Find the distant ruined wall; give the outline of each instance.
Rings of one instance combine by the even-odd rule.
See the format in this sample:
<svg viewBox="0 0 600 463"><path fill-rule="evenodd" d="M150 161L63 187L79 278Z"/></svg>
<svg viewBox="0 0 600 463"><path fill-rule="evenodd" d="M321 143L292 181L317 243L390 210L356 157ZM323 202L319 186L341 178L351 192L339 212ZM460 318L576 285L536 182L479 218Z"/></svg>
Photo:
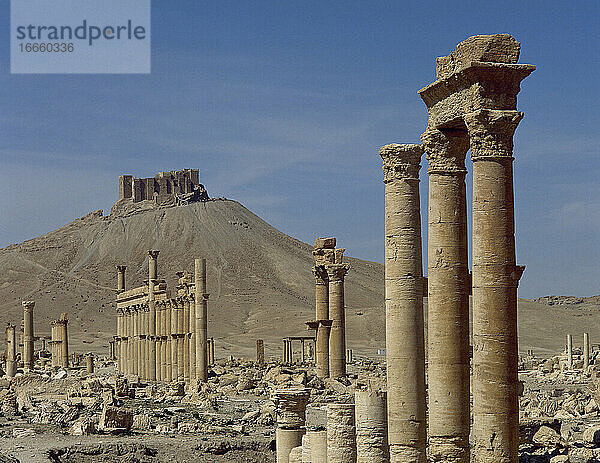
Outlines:
<svg viewBox="0 0 600 463"><path fill-rule="evenodd" d="M131 175L121 175L119 178L119 200L131 199L135 202L146 200L152 200L161 203L168 199L181 195L200 194L197 200L208 199L205 189L199 182L199 169L184 169L179 171L161 172L152 178L136 178Z"/></svg>

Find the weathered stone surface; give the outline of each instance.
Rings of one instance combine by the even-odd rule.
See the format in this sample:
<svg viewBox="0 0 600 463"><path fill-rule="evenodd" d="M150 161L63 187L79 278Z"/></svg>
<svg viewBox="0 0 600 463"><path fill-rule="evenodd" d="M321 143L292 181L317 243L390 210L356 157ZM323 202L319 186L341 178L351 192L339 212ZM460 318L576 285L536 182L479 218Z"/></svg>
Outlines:
<svg viewBox="0 0 600 463"><path fill-rule="evenodd" d="M555 430L549 427L545 426L541 426L534 435L532 439L533 443L545 447L558 447L563 445L562 439L559 433Z"/></svg>
<svg viewBox="0 0 600 463"><path fill-rule="evenodd" d="M520 44L515 38L508 34L496 34L492 35L479 35L470 37L457 45L456 49L447 56L436 58L437 68L437 79L443 79L453 74L470 65L474 61L505 63L514 64L518 62L520 51Z"/></svg>
<svg viewBox="0 0 600 463"><path fill-rule="evenodd" d="M379 149L383 164L385 191L385 279L388 421L390 452L390 461L424 462L426 441L426 401L425 394L423 296L419 178L420 162L424 149L422 145L406 145L390 144Z"/></svg>
<svg viewBox="0 0 600 463"><path fill-rule="evenodd" d="M327 441L328 463L355 463L357 458L356 451L355 405L351 404L331 404L327 405Z"/></svg>
<svg viewBox="0 0 600 463"><path fill-rule="evenodd" d="M99 423L99 430L106 432L124 431L129 432L133 424L133 414L131 411L121 408L110 406L104 406Z"/></svg>
<svg viewBox="0 0 600 463"><path fill-rule="evenodd" d="M314 248L315 250L322 249L335 249L336 243L336 238L334 237L330 237L326 238L317 238L315 241Z"/></svg>

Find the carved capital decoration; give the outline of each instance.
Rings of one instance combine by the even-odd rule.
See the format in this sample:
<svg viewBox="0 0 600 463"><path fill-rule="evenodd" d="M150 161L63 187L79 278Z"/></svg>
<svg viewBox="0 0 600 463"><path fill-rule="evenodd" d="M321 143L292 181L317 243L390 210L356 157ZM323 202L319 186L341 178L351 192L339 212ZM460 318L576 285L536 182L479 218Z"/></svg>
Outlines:
<svg viewBox="0 0 600 463"><path fill-rule="evenodd" d="M443 129L439 130L434 128L428 127L425 132L420 136L425 150L427 159L429 164L428 173L466 173L465 160L466 154L469 148L469 135L467 131L454 129Z"/></svg>
<svg viewBox="0 0 600 463"><path fill-rule="evenodd" d="M416 144L390 144L381 147L379 153L383 160L384 183L391 182L397 180L419 180L419 172L421 167L420 162L424 149L422 145Z"/></svg>
<svg viewBox="0 0 600 463"><path fill-rule="evenodd" d="M470 143L473 162L482 159L505 158L513 158L513 139L514 133L519 123L524 115L522 112L514 110L491 110L485 109L472 112L464 116L464 120L470 135Z"/></svg>

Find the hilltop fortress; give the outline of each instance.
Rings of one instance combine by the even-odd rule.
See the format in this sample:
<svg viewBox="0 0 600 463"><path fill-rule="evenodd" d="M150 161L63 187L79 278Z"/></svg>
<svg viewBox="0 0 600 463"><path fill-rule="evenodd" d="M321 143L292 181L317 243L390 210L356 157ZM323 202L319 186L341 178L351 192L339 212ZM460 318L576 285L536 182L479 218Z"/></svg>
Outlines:
<svg viewBox="0 0 600 463"><path fill-rule="evenodd" d="M134 202L139 202L145 200L150 200L158 204L172 204L177 205L186 204L192 202L208 200L209 197L203 185L199 183L199 169L184 169L179 171L160 172L152 178L136 178L131 175L121 175L119 178L119 201L123 201L128 200Z"/></svg>

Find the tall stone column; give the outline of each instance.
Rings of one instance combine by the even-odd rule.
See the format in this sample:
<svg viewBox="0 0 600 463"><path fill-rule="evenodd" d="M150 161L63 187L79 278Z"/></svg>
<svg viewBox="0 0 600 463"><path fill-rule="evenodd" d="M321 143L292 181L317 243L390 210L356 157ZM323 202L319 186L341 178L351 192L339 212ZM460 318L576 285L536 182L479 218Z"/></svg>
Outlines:
<svg viewBox="0 0 600 463"><path fill-rule="evenodd" d="M185 382L185 364L184 321L184 308L181 303L181 299L176 299L177 322L177 348L178 370L178 382Z"/></svg>
<svg viewBox="0 0 600 463"><path fill-rule="evenodd" d="M355 405L343 403L329 403L327 406L327 447L328 463L356 463L357 459L355 417Z"/></svg>
<svg viewBox="0 0 600 463"><path fill-rule="evenodd" d="M357 463L389 463L389 449L387 435L387 393L380 391L361 391L357 390L355 393L355 411L356 433Z"/></svg>
<svg viewBox="0 0 600 463"><path fill-rule="evenodd" d="M566 341L567 361L568 369L573 369L573 346L572 335L567 333L566 337Z"/></svg>
<svg viewBox="0 0 600 463"><path fill-rule="evenodd" d="M160 251L158 250L148 250L149 260L149 279L152 280L156 280L158 279L157 268L157 259Z"/></svg>
<svg viewBox="0 0 600 463"><path fill-rule="evenodd" d="M299 388L297 389L286 389L276 390L271 397L276 406L276 463L288 463L290 451L296 447L301 446L302 442L302 437L305 433L306 413L306 407L310 394L310 389Z"/></svg>
<svg viewBox="0 0 600 463"><path fill-rule="evenodd" d="M328 264L326 267L328 277L329 299L329 316L332 322L329 335L329 373L332 378L340 378L346 376L346 363L345 359L346 351L345 324L344 287L344 278L349 268L349 264Z"/></svg>
<svg viewBox="0 0 600 463"><path fill-rule="evenodd" d="M125 314L125 324L127 340L126 341L126 374L133 374L133 364L134 360L133 353L133 320L132 311L131 307L127 307Z"/></svg>
<svg viewBox="0 0 600 463"><path fill-rule="evenodd" d="M16 341L17 343L15 326L9 323L6 327L6 375L11 378L15 376L17 370L16 365L16 352L17 350Z"/></svg>
<svg viewBox="0 0 600 463"><path fill-rule="evenodd" d="M148 334L147 338L148 344L148 359L147 359L149 367L148 374L148 380L153 381L157 381L157 329L156 331L157 324L156 301L155 290L156 280L152 279L149 279L149 289L148 304L149 308L148 317Z"/></svg>
<svg viewBox="0 0 600 463"><path fill-rule="evenodd" d="M94 356L92 353L88 353L86 356L86 373L89 374L90 374L94 373Z"/></svg>
<svg viewBox="0 0 600 463"><path fill-rule="evenodd" d="M419 184L420 161L424 150L421 145L393 144L382 147L380 151L383 163L385 190L385 291L386 313L386 347L389 443L391 462L422 463L426 461L426 410L424 356L424 333L421 226Z"/></svg>
<svg viewBox="0 0 600 463"><path fill-rule="evenodd" d="M143 379L143 371L144 367L143 360L141 332L142 324L141 317L142 319L142 310L141 305L136 305L135 308L135 349L136 367L135 374Z"/></svg>
<svg viewBox="0 0 600 463"><path fill-rule="evenodd" d="M171 343L172 345L171 330L171 312L169 302L164 300L163 305L163 310L164 314L163 318L164 326L164 343L163 347L164 363L165 372L162 379L166 382L171 382L173 378L172 375L172 356L171 352L172 350Z"/></svg>
<svg viewBox="0 0 600 463"><path fill-rule="evenodd" d="M583 337L583 359L584 361L583 366L584 372L587 372L589 368L590 352L589 334L584 332Z"/></svg>
<svg viewBox="0 0 600 463"><path fill-rule="evenodd" d="M318 324L316 330L316 342L317 346L316 355L316 372L318 377L323 378L329 377L329 344L330 326L321 322L329 320L329 293L327 273L323 266L313 266L313 272L315 279L315 294L316 320Z"/></svg>
<svg viewBox="0 0 600 463"><path fill-rule="evenodd" d="M207 306L208 298L206 278L206 259L195 259L195 301L196 323L195 333L196 337L196 378L200 381L206 382L208 378L208 364L207 341Z"/></svg>
<svg viewBox="0 0 600 463"><path fill-rule="evenodd" d="M215 349L214 338L210 338L210 340L208 340L208 361L207 363L209 366L214 365L215 361Z"/></svg>
<svg viewBox="0 0 600 463"><path fill-rule="evenodd" d="M116 346L117 368L118 372L122 374L123 372L123 359L122 355L123 337L124 336L123 331L123 313L122 309L117 308L117 329Z"/></svg>
<svg viewBox="0 0 600 463"><path fill-rule="evenodd" d="M465 130L439 129L428 128L421 137L429 163L428 313L428 323L429 461L469 463L470 455L469 435L470 431L470 361L467 214L465 178L466 174L465 159L469 146L469 135Z"/></svg>
<svg viewBox="0 0 600 463"><path fill-rule="evenodd" d="M68 337L68 319L66 313L62 313L59 322L58 326L59 332L59 338L61 342L60 346L61 356L61 366L66 369L70 368L69 367L69 360Z"/></svg>
<svg viewBox="0 0 600 463"><path fill-rule="evenodd" d="M189 331L188 338L190 357L189 361L190 365L190 380L193 381L197 379L197 369L196 346L196 319L195 300L190 297L191 296L186 296L190 312L189 317Z"/></svg>
<svg viewBox="0 0 600 463"><path fill-rule="evenodd" d="M190 378L190 346L189 342L190 324L190 305L186 297L182 297L183 311L183 335L182 339L183 347L184 378L185 382L189 384Z"/></svg>
<svg viewBox="0 0 600 463"><path fill-rule="evenodd" d="M257 339L256 342L256 356L257 360L256 360L259 365L263 365L265 363L264 352L264 343L263 339Z"/></svg>
<svg viewBox="0 0 600 463"><path fill-rule="evenodd" d="M171 382L178 382L179 378L178 373L179 373L178 362L178 341L177 337L178 333L178 311L171 299L167 304L167 307L170 313L171 329Z"/></svg>
<svg viewBox="0 0 600 463"><path fill-rule="evenodd" d="M513 135L524 113L513 110L489 110L485 109L466 114L464 118L471 140L471 150L473 162L473 417L474 461L478 463L513 463L518 461L518 423L519 419L518 384L517 295L518 282L522 271L516 267L513 182Z"/></svg>
<svg viewBox="0 0 600 463"><path fill-rule="evenodd" d="M126 290L126 286L125 274L127 266L123 265L117 265L116 268L118 272L117 285L117 293L120 293Z"/></svg>
<svg viewBox="0 0 600 463"><path fill-rule="evenodd" d="M22 304L24 316L23 355L24 370L27 371L33 370L34 366L34 333L33 310L35 303L34 301L22 301Z"/></svg>

